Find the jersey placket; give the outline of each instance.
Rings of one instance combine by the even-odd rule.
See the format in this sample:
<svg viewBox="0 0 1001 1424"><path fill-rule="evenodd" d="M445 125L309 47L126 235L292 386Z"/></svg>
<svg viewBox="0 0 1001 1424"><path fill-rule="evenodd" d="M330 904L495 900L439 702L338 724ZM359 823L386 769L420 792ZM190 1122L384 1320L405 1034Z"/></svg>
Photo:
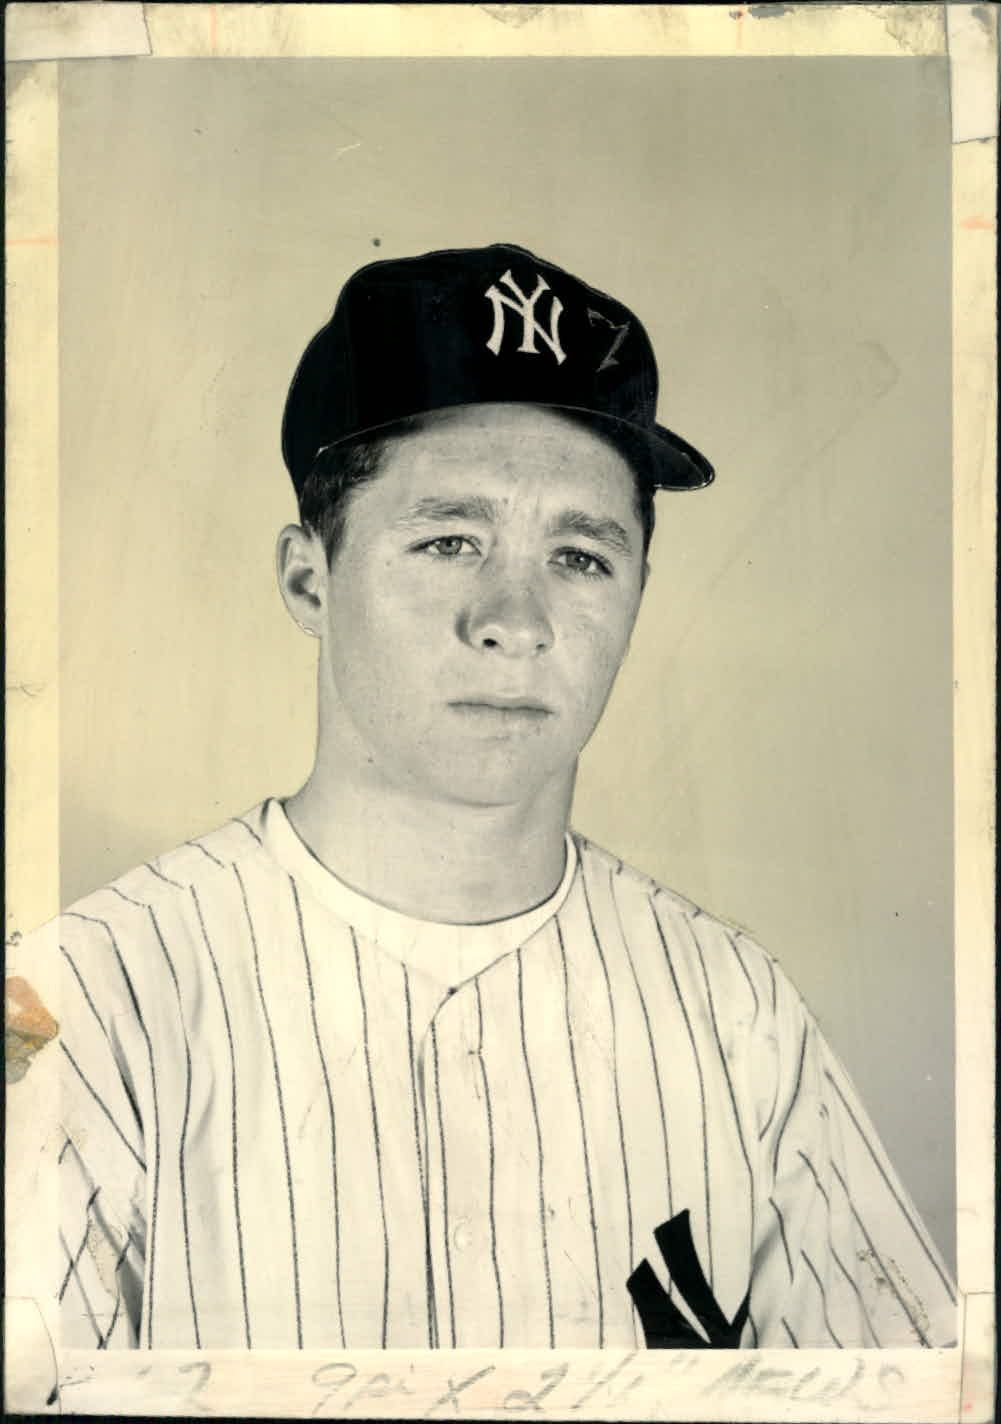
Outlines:
<svg viewBox="0 0 1001 1424"><path fill-rule="evenodd" d="M490 1191L490 1146L479 1043L476 979L461 986L440 1005L422 1040L422 1098L425 1120L429 1269L438 1347L499 1345L497 1293L494 1286L487 1204Z"/></svg>

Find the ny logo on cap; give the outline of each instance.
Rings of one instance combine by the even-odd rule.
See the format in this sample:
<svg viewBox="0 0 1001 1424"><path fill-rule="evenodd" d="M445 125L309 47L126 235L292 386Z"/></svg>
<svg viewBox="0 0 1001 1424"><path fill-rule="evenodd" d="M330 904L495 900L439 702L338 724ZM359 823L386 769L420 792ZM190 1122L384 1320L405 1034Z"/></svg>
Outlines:
<svg viewBox="0 0 1001 1424"><path fill-rule="evenodd" d="M530 354L538 354L535 342L536 335L547 345L554 355L558 364L562 364L566 356L559 342L558 327L563 305L555 295L551 298L549 328L548 332L536 321L535 310L536 303L543 292L551 289L541 276L537 276L537 284L531 296L522 291L508 269L499 280L514 293L514 297L502 293L496 285L492 285L483 293L493 304L494 322L492 333L485 345L496 355L500 353L505 329L505 306L517 313L522 319L522 339L517 351Z"/></svg>

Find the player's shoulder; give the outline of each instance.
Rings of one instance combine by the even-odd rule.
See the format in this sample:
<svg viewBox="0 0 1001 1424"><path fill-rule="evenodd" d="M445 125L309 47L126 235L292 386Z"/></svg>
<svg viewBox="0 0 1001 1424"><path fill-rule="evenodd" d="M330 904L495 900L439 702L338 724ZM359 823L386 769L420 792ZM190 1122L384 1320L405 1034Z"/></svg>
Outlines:
<svg viewBox="0 0 1001 1424"><path fill-rule="evenodd" d="M267 850L264 831L265 803L260 803L249 810L230 819L207 833L193 837L146 862L140 871L150 871L165 883L173 883L189 890L191 886L208 885L221 875L232 877L234 869L249 868L266 871L274 863Z"/></svg>
<svg viewBox="0 0 1001 1424"><path fill-rule="evenodd" d="M597 844L578 831L574 835L582 865L585 869L613 877L617 895L624 897L651 900L658 896L670 902L681 912L694 916L705 913L700 907L676 891L658 881L651 875L631 865L607 849Z"/></svg>
<svg viewBox="0 0 1001 1424"><path fill-rule="evenodd" d="M282 871L270 854L263 832L265 802L211 830L142 862L78 898L16 943L15 968L47 1003L57 1005L62 1042L84 1043L97 1025L117 1018L130 1022L137 1014L153 1034L161 1005L172 1002L180 978L196 997L203 977L239 969L246 923L245 893L266 904L278 898L275 890Z"/></svg>
<svg viewBox="0 0 1001 1424"><path fill-rule="evenodd" d="M67 905L46 929L75 944L98 944L114 951L124 942L133 945L156 940L168 916L197 916L200 896L208 900L224 886L234 884L234 872L266 874L272 865L262 835L263 802L202 835L197 835L134 866Z"/></svg>
<svg viewBox="0 0 1001 1424"><path fill-rule="evenodd" d="M705 927L727 937L737 937L754 947L757 954L765 955L766 951L758 945L750 929L733 919L729 919L690 898L646 872L630 864L576 831L574 837L585 874L591 877L599 874L611 879L617 898L621 901L655 904L662 913L669 913L687 922L701 921Z"/></svg>
<svg viewBox="0 0 1001 1424"><path fill-rule="evenodd" d="M782 974L775 959L747 926L711 910L583 836L575 833L584 879L592 894L604 895L614 907L616 923L631 951L669 960L673 969L682 969L710 984L731 981L752 987L755 996L774 1003L776 976Z"/></svg>

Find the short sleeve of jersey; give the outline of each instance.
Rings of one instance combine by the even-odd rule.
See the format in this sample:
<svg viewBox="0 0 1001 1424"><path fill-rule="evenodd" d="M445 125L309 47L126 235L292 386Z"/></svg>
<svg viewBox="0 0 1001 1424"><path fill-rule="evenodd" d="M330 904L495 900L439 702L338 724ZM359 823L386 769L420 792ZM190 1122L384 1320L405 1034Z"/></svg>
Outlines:
<svg viewBox="0 0 1001 1424"><path fill-rule="evenodd" d="M949 1346L956 1341L956 1292L942 1259L888 1158L849 1077L798 993L772 960L774 1034L767 1037L772 1065L767 1077L773 1088L759 1131L759 1169L762 1184L756 1232L752 1300L761 1346L870 1348Z"/></svg>
<svg viewBox="0 0 1001 1424"><path fill-rule="evenodd" d="M60 1116L62 1139L58 1160L61 1274L57 1284L62 1345L71 1347L100 1348L137 1345L140 1323L145 1244L146 1151L143 1131L144 1113L148 1113L149 1074L144 1069L142 1022L133 1000L132 984L111 923L99 915L68 912L56 924L60 962Z"/></svg>

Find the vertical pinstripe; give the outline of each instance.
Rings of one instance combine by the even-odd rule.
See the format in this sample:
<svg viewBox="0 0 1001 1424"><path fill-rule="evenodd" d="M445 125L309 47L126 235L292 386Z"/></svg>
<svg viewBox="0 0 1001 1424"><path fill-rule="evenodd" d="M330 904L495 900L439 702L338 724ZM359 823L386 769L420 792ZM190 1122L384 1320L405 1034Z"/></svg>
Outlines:
<svg viewBox="0 0 1001 1424"><path fill-rule="evenodd" d="M790 1253L783 1215L774 1198L769 1197L769 1202L773 1209L777 1218L781 1240L791 1282L794 1278L794 1270Z"/></svg>
<svg viewBox="0 0 1001 1424"><path fill-rule="evenodd" d="M60 1049L70 1062L79 1078L86 1088L120 1139L143 1171L147 1170L146 1164L125 1137L111 1113L80 1067L67 1045L61 1039Z"/></svg>
<svg viewBox="0 0 1001 1424"><path fill-rule="evenodd" d="M64 1297L66 1343L105 1347L224 1348L331 1342L342 1348L636 1345L640 1316L624 1284L648 1231L690 1208L708 1283L727 1318L750 1284L753 1297L741 1343L752 1348L948 1343L947 1281L850 1083L792 985L756 944L578 838L578 868L561 899L528 928L444 936L444 960L427 973L420 956L435 945L390 922L385 938L316 880L252 815L134 872L68 911L59 955L67 985L60 1041L66 1084L59 1151L64 1216L52 1292ZM435 995L436 969L448 981L448 951L476 952L502 945L444 998ZM108 1267L99 1282L89 1248L102 1231ZM285 1173L273 1148L280 1129Z"/></svg>
<svg viewBox="0 0 1001 1424"><path fill-rule="evenodd" d="M382 1227L384 1267L383 1274L382 1347L386 1348L388 1329L389 1290L390 1280L390 1256L379 1124L372 1071L369 1037L367 1004L364 989L359 947L353 928L351 936L355 960L357 985L361 1009L363 1032L363 1048L369 1093Z"/></svg>
<svg viewBox="0 0 1001 1424"><path fill-rule="evenodd" d="M58 1300L63 1299L69 1280L76 1269L86 1244L90 1224L89 1219L91 1209L100 1189L100 1185L93 1187L84 1209L84 1228L79 1247L74 1255L66 1246L69 1263L58 1293Z"/></svg>
<svg viewBox="0 0 1001 1424"><path fill-rule="evenodd" d="M774 1177L778 1173L778 1159L782 1138L787 1127L797 1100L802 1083L803 1067L805 1059L806 1044L810 1025L806 1025L803 1030L794 1089L781 1126L776 1136L773 1154L772 1172Z"/></svg>
<svg viewBox="0 0 1001 1424"><path fill-rule="evenodd" d="M410 1084L413 1109L413 1123L421 1193L422 1213L424 1229L425 1275L427 1294L428 1338L429 1349L436 1345L434 1315L434 1287L432 1267L429 1208L429 1190L423 1153L421 1127L421 1112L419 1108L416 1079L412 1005L408 970L405 963L402 967L403 975Z"/></svg>
<svg viewBox="0 0 1001 1424"><path fill-rule="evenodd" d="M921 1344L925 1346L929 1346L929 1341L897 1287L892 1275L887 1270L850 1196L847 1185L836 1165L832 1162L832 1169L841 1187L853 1216L866 1242L868 1249L890 1287L900 1306Z"/></svg>
<svg viewBox="0 0 1001 1424"><path fill-rule="evenodd" d="M129 1248L133 1244L131 1236L127 1235L125 1243L116 1261L113 1275L116 1282L116 1297L111 1320L107 1329L100 1337L97 1348L101 1350L106 1349L117 1323L121 1305L121 1284L119 1278L119 1272L125 1261Z"/></svg>
<svg viewBox="0 0 1001 1424"><path fill-rule="evenodd" d="M339 1327L342 1347L346 1347L344 1319L341 1289L341 1259L336 1120L330 1080L326 1061L323 1051L317 1019L314 986L299 896L294 880L289 876L288 881L292 896L299 932L308 992L312 1028L325 1089L330 1127L332 1187L334 1208L335 1286L338 1310Z"/></svg>
<svg viewBox="0 0 1001 1424"><path fill-rule="evenodd" d="M535 1131L538 1161L538 1179L539 1213L542 1242L548 1316L549 1348L555 1348L555 1336L552 1285L548 1244L545 1201L543 1145L534 1083L529 1056L526 1036L522 950L519 946L516 955L519 1016L522 1052L527 1077Z"/></svg>
<svg viewBox="0 0 1001 1424"><path fill-rule="evenodd" d="M758 1133L758 1142L761 1143L767 1134L772 1124L777 1106L778 1098L776 1093L765 1121Z"/></svg>
<svg viewBox="0 0 1001 1424"><path fill-rule="evenodd" d="M756 988L739 948L736 938L724 929L724 937L730 945L746 979L753 999L754 1009L751 1024L752 1030L757 1022L760 1010L760 1004Z"/></svg>
<svg viewBox="0 0 1001 1424"><path fill-rule="evenodd" d="M185 1262L196 1349L201 1347L201 1342L192 1269L187 1190L185 1167L186 1138L190 1116L192 1077L192 1060L179 982L175 966L168 950L152 905L145 904L157 940L163 953L174 988L185 1053L185 1081L181 1131L178 1152L178 1166L181 1200L182 1222L185 1256ZM159 877L177 888L182 888L175 882L169 881L157 870Z"/></svg>
<svg viewBox="0 0 1001 1424"><path fill-rule="evenodd" d="M825 1069L825 1077L833 1088L863 1143L884 1184L891 1195L897 1207L951 1299L955 1304L955 1293L914 1222L895 1187L888 1177L883 1165L864 1131L856 1115L830 1071Z"/></svg>
<svg viewBox="0 0 1001 1424"><path fill-rule="evenodd" d="M448 1181L446 1147L440 1089L439 1062L437 1035L433 1019L430 1026L430 1035L432 1047L434 1086L440 1146L443 1207L443 1227L449 1311L450 1342L453 1349L456 1345L455 1305L449 1234Z"/></svg>
<svg viewBox="0 0 1001 1424"><path fill-rule="evenodd" d="M675 972L673 962L657 911L656 903L653 899L650 903L651 914L663 949L672 982L685 1023L692 1051L699 1087L702 1128L703 1158L703 1168L705 1187L706 1228L708 1247L708 1277L711 1289L714 1285L714 1266L712 1246L712 1231L707 1134L708 1127L704 1079L700 1060L690 1019Z"/></svg>
<svg viewBox="0 0 1001 1424"><path fill-rule="evenodd" d="M568 968L565 947L558 912L555 923L563 976L565 1018L575 1096L577 1103L579 1124L591 1234L593 1247L598 1305L598 1339L599 1349L604 1347L604 1293L601 1273L596 1216L587 1136L570 1009Z"/></svg>
<svg viewBox="0 0 1001 1424"><path fill-rule="evenodd" d="M585 874L581 869L581 883L592 939L601 967L607 993L612 1035L612 1064L613 1084L619 1140L624 1180L627 1220L628 1258L631 1264L634 1260L634 1232L629 1168L619 1084L617 1018L609 973L605 957L596 928ZM634 1308L632 1319L635 1341L636 1317Z"/></svg>
<svg viewBox="0 0 1001 1424"><path fill-rule="evenodd" d="M489 1187L488 1210L491 1244L491 1255L498 1298L499 1346L504 1346L504 1303L498 1256L495 1202L495 1173L496 1169L494 1132L489 1083L483 1056L483 1008L479 979L474 979L478 1031L477 1054L484 1096L489 1146Z"/></svg>
<svg viewBox="0 0 1001 1424"><path fill-rule="evenodd" d="M713 1035L729 1096L739 1146L748 1173L749 1211L749 1259L753 1254L754 1227L755 1221L755 1182L754 1173L746 1147L735 1093L720 1035L712 992L701 943L690 922L686 919L686 925L691 939L695 946L702 972Z"/></svg>
<svg viewBox="0 0 1001 1424"><path fill-rule="evenodd" d="M198 840L191 840L184 843L187 845L202 852L212 863L221 868L225 868L224 863L220 860L211 852Z"/></svg>
<svg viewBox="0 0 1001 1424"><path fill-rule="evenodd" d="M774 1015L777 1011L777 986L774 961L771 957L767 957L766 962L770 979L771 991L771 1007Z"/></svg>
<svg viewBox="0 0 1001 1424"><path fill-rule="evenodd" d="M64 946L60 944L59 949L69 965L76 980L107 1045L111 1049L111 1042L104 1024L99 1014L84 980L76 964ZM137 1125L141 1123L141 1116L137 1105L127 1082L119 1075L121 1085L134 1112Z"/></svg>
<svg viewBox="0 0 1001 1424"><path fill-rule="evenodd" d="M251 943L258 994L269 1042L276 1093L287 1186L292 1258L297 1345L301 1349L303 1344L298 1254L298 1239L287 1127L275 1039L261 979L258 945L243 879L235 862L233 867L243 901Z"/></svg>
<svg viewBox="0 0 1001 1424"><path fill-rule="evenodd" d="M144 863L144 868L165 884L175 889L183 889L184 887L177 881L170 878L161 871L153 861L148 861ZM147 904L146 908L150 908Z"/></svg>
<svg viewBox="0 0 1001 1424"><path fill-rule="evenodd" d="M107 934L128 991L131 1003L147 1049L154 1114L154 1153L151 1215L147 1251L147 1284L145 1299L147 1346L152 1349L154 1298L154 1278L156 1235L159 1199L160 1147L160 1129L157 1084L152 1043L142 1015L135 989L110 926L105 921L73 911L68 911L73 917L101 926Z"/></svg>
<svg viewBox="0 0 1001 1424"><path fill-rule="evenodd" d="M99 1341L102 1333L93 1312L89 1298L78 1270L79 1253L75 1259L70 1251L62 1231L58 1235L69 1260L69 1267L63 1289L59 1296L60 1302L65 1291L65 1286L71 1277L75 1279L87 1316L93 1330L95 1339ZM84 1243L81 1243L80 1251L82 1252Z"/></svg>
<svg viewBox="0 0 1001 1424"><path fill-rule="evenodd" d="M61 1300L65 1293L74 1268L75 1258L74 1253L70 1248L61 1228L58 1234L62 1246L67 1259L67 1265L63 1279L59 1289L57 1299ZM78 1250L82 1252L86 1239L85 1235Z"/></svg>
<svg viewBox="0 0 1001 1424"><path fill-rule="evenodd" d="M863 1297L856 1282L847 1269L834 1247L833 1242L829 1242L829 1248L832 1258L858 1299L866 1323L873 1336L876 1347L880 1348L878 1337L870 1317ZM822 1197L829 1212L831 1206L829 1196L822 1184L814 1166L806 1154L799 1150L798 1154L812 1175L815 1184Z"/></svg>
<svg viewBox="0 0 1001 1424"><path fill-rule="evenodd" d="M829 1317L826 1296L822 1282L811 1260L803 1249L801 1256L816 1284L820 1295L825 1326L836 1347L843 1348L842 1343L834 1330Z"/></svg>
<svg viewBox="0 0 1001 1424"><path fill-rule="evenodd" d="M108 1342L113 1334L119 1316L121 1305L121 1290L119 1283L116 1293L114 1306L111 1321L106 1331L100 1334L97 1346L97 1350L103 1350L107 1348Z"/></svg>
<svg viewBox="0 0 1001 1424"><path fill-rule="evenodd" d="M625 950L645 1026L659 1111L661 1131L663 1140L668 1206L668 1217L674 1216L672 1181L667 1127L662 1085L652 1027L648 1008L640 984L633 957L626 938L615 888L614 877L610 869L609 874L609 890L623 946ZM668 1297L672 1295L672 1283L668 1281ZM623 868L619 861L619 872Z"/></svg>
<svg viewBox="0 0 1001 1424"><path fill-rule="evenodd" d="M201 931L219 993L227 1037L231 1069L232 1172L234 1208L246 1349L251 1349L251 1332L248 1303L239 1189L237 1111L237 1081L235 1049L228 1006L218 965L206 928L200 903L195 886L191 884L190 891Z"/></svg>

